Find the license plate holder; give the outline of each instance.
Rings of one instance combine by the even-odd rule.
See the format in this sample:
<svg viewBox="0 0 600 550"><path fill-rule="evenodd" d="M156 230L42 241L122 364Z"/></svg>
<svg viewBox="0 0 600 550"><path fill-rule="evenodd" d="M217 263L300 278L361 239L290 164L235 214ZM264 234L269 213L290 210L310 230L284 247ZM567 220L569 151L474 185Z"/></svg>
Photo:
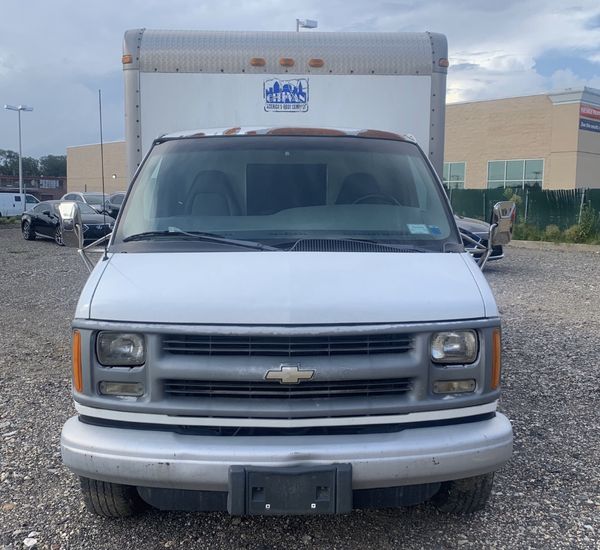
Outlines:
<svg viewBox="0 0 600 550"><path fill-rule="evenodd" d="M352 509L352 471L350 463L320 466L301 466L274 468L268 468L245 466L231 466L229 470L228 512L233 515L305 515L350 513Z"/></svg>

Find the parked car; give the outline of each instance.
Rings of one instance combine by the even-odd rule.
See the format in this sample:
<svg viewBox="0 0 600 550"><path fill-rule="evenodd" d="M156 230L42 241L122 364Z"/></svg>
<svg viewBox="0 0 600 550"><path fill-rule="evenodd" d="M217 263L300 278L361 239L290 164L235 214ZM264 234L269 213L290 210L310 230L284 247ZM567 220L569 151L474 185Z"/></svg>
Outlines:
<svg viewBox="0 0 600 550"><path fill-rule="evenodd" d="M22 198L22 194L11 192L0 192L0 217L17 216L23 214ZM31 208L32 205L39 203L39 200L34 196L30 194L25 194L25 199L26 209Z"/></svg>
<svg viewBox="0 0 600 550"><path fill-rule="evenodd" d="M104 212L104 207L106 195L102 193L88 192L72 192L64 195L61 199L62 200L82 202L88 204L95 210L100 213Z"/></svg>
<svg viewBox="0 0 600 550"><path fill-rule="evenodd" d="M487 247L489 231L489 224L480 220L456 215L454 215L462 238L465 234L472 239L480 243L483 247ZM494 245L488 261L503 259L504 254L502 245ZM483 250L471 252L476 260L483 254ZM473 249L473 243L467 242L463 239L464 246Z"/></svg>
<svg viewBox="0 0 600 550"><path fill-rule="evenodd" d="M42 202L22 214L21 226L23 237L27 240L33 240L37 237L46 237L54 239L58 245L63 246L62 232L58 212L58 205L61 201L54 200ZM112 217L100 214L90 206L84 203L79 205L82 218L85 241L91 242L98 239L111 232L115 221Z"/></svg>
<svg viewBox="0 0 600 550"><path fill-rule="evenodd" d="M105 210L108 214L114 218L116 218L118 214L122 204L125 196L125 192L119 192L112 194L106 199L105 204Z"/></svg>

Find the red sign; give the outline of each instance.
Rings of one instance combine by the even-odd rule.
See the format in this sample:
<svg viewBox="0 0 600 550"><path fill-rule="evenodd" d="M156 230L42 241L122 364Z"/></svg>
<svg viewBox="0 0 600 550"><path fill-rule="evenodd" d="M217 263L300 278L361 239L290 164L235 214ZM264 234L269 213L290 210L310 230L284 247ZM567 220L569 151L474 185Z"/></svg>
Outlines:
<svg viewBox="0 0 600 550"><path fill-rule="evenodd" d="M600 120L600 108L591 106L592 105L580 104L580 116L590 119Z"/></svg>

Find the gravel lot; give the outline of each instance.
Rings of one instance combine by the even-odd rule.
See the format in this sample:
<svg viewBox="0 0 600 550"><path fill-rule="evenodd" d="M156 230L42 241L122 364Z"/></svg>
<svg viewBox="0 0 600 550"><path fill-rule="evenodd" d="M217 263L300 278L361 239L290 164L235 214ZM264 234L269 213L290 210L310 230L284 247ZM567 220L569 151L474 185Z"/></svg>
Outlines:
<svg viewBox="0 0 600 550"><path fill-rule="evenodd" d="M504 389L502 408L513 422L516 440L514 458L496 477L495 492L486 510L468 517L445 516L424 505L412 509L363 511L344 517L238 519L223 514L149 513L136 519L112 521L94 517L83 509L76 478L60 464L59 437L62 424L72 413L69 374L69 328L76 301L88 273L75 252L48 241L24 242L17 228L0 228L0 549L23 548L26 537L37 539L37 548L262 548L591 548L600 548L600 397L598 336L600 332L600 254L588 252L510 249L507 258L486 270L504 317Z"/></svg>

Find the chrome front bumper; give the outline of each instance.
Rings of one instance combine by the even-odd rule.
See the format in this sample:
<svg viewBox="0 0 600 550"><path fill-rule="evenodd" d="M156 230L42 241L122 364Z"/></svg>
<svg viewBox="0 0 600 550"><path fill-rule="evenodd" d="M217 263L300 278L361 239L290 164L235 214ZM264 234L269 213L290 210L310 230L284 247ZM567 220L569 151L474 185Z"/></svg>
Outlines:
<svg viewBox="0 0 600 550"><path fill-rule="evenodd" d="M272 467L345 463L352 464L352 489L362 489L419 484L471 477L496 470L509 460L512 450L512 429L507 417L498 413L491 419L450 425L407 429L392 433L315 436L220 436L184 435L172 432L98 426L82 423L77 416L70 418L63 427L61 445L63 461L76 474L94 479L137 486L214 491L228 491L229 467L234 465Z"/></svg>

